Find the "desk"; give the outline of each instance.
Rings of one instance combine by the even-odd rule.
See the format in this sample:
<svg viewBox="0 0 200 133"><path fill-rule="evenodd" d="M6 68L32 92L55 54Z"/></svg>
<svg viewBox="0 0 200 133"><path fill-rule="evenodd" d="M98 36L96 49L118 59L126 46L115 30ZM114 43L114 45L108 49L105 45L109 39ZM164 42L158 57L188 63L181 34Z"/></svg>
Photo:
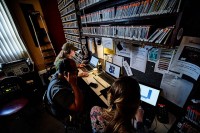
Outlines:
<svg viewBox="0 0 200 133"><path fill-rule="evenodd" d="M98 87L96 88L90 87L101 100L108 106L108 103L106 98L102 95L100 91L104 89L105 89L102 85L97 82L93 77L96 76L92 73L94 72L89 72L88 74L90 75L87 77L82 77L82 78L86 83L88 85L92 82L98 84ZM80 68L79 70L79 73L83 72Z"/></svg>
<svg viewBox="0 0 200 133"><path fill-rule="evenodd" d="M163 124L158 121L156 117L155 118L151 126L150 130L153 130L155 127L155 132L158 133L167 133L168 131L174 123L176 119L174 115L170 113L169 114L169 124ZM86 83L88 86L91 82L99 84L98 85L98 87L96 88L90 87L101 100L108 106L108 102L106 98L102 95L100 91L104 89L104 87L100 84L92 77L96 76L91 72L89 72L89 76L87 77L82 77L82 78ZM79 70L80 74L82 71L83 70Z"/></svg>
<svg viewBox="0 0 200 133"><path fill-rule="evenodd" d="M175 122L176 121L176 117L172 114L169 112L169 123L167 124L160 123L157 119L157 118L156 116L151 126L150 130L153 130L155 127L155 132L158 133L167 133L172 126Z"/></svg>

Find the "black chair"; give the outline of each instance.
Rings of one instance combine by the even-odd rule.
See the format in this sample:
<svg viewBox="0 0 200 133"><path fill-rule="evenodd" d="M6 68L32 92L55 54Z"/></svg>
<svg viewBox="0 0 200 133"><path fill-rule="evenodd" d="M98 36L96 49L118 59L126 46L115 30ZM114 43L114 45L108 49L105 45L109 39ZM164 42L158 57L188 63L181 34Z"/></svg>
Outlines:
<svg viewBox="0 0 200 133"><path fill-rule="evenodd" d="M7 127L9 127L9 121L11 121L13 119L20 118L20 114L21 115L24 108L28 105L29 101L29 100L26 96L26 92L25 90L29 88L26 88L26 84L23 80L22 78L15 76L8 76L10 77L6 77L0 80L0 119L1 124L2 124ZM6 130L8 130L7 128Z"/></svg>
<svg viewBox="0 0 200 133"><path fill-rule="evenodd" d="M80 126L80 122L79 124L76 118L79 116L76 114L70 114L68 113L64 110L63 110L59 107L53 104L51 104L48 102L47 95L47 90L46 90L43 96L43 105L47 113L49 113L52 117L56 118L56 119L64 124L66 132L67 133L71 132L76 133L80 133L81 131Z"/></svg>

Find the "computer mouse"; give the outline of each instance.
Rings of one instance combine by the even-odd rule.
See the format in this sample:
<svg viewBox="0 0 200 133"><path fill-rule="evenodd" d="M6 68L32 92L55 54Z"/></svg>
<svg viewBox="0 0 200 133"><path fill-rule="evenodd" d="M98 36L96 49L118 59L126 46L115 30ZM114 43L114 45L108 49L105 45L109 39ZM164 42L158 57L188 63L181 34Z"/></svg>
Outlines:
<svg viewBox="0 0 200 133"><path fill-rule="evenodd" d="M97 88L99 86L97 85L99 84L95 83L92 82L88 85L94 88Z"/></svg>

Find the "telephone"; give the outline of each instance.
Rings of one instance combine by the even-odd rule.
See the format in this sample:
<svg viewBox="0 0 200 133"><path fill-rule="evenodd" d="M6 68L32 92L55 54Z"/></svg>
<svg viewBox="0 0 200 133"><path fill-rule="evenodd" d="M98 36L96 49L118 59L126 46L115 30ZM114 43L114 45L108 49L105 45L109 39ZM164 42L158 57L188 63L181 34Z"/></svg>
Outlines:
<svg viewBox="0 0 200 133"><path fill-rule="evenodd" d="M157 120L162 123L164 124L168 124L169 122L168 112L165 104L158 104L157 109Z"/></svg>

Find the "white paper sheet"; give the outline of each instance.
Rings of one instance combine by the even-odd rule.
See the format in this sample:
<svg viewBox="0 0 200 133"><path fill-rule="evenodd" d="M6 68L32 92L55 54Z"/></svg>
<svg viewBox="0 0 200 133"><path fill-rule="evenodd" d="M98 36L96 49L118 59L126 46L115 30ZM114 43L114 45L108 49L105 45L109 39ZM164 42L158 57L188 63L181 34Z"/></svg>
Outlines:
<svg viewBox="0 0 200 133"><path fill-rule="evenodd" d="M119 51L117 47L116 48L116 54L119 55L126 57L130 57L131 51L131 45L129 44L127 44L123 42L120 43L123 48L123 49Z"/></svg>
<svg viewBox="0 0 200 133"><path fill-rule="evenodd" d="M193 85L192 83L188 81L177 77L173 75L168 74L164 74L161 82L160 88L164 89L163 90L163 97L164 97L173 103L179 106L179 107L183 107L193 87Z"/></svg>
<svg viewBox="0 0 200 133"><path fill-rule="evenodd" d="M182 41L176 54L173 61L171 66L170 69L171 70L182 73L191 77L196 80L198 79L200 72L200 38L195 37L191 37L185 36Z"/></svg>
<svg viewBox="0 0 200 133"><path fill-rule="evenodd" d="M104 55L103 50L103 48L104 50L103 45L97 45L96 43L97 50L97 54L98 58L104 59Z"/></svg>
<svg viewBox="0 0 200 133"><path fill-rule="evenodd" d="M142 72L145 73L146 68L147 58L148 50L145 48L136 47L132 47L132 50L130 62L130 67Z"/></svg>
<svg viewBox="0 0 200 133"><path fill-rule="evenodd" d="M113 58L113 64L115 64L121 67L123 66L123 60L124 58L120 56L116 55L114 55Z"/></svg>
<svg viewBox="0 0 200 133"><path fill-rule="evenodd" d="M95 47L94 38L89 38L88 42L89 50L93 53L95 53Z"/></svg>
<svg viewBox="0 0 200 133"><path fill-rule="evenodd" d="M132 74L133 76L132 71L128 63L126 62L128 61L123 61L123 65L128 76L132 76Z"/></svg>
<svg viewBox="0 0 200 133"><path fill-rule="evenodd" d="M109 48L109 49L113 50L113 39L112 38L108 38L102 37L102 44L105 48Z"/></svg>

